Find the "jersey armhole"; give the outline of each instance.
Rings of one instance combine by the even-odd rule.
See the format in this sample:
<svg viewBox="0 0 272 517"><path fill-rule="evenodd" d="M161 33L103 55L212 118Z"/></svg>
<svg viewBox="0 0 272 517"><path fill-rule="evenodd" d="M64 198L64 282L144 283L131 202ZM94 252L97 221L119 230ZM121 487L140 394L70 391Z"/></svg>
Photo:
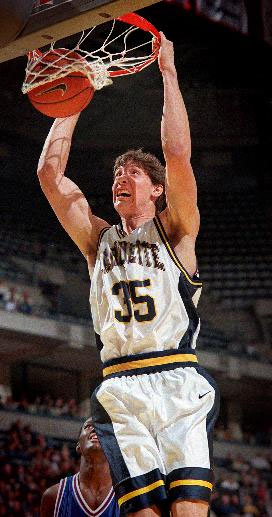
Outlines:
<svg viewBox="0 0 272 517"><path fill-rule="evenodd" d="M54 516L52 517L58 517L62 499L64 493L65 487L67 480L67 478L60 480L59 486L56 499L54 511Z"/></svg>
<svg viewBox="0 0 272 517"><path fill-rule="evenodd" d="M112 227L108 226L103 228L102 229L99 234L97 243L96 252L96 256L97 258L97 254L103 237L107 230L108 230Z"/></svg>
<svg viewBox="0 0 272 517"><path fill-rule="evenodd" d="M104 234L105 234L105 232L111 228L111 226L107 226L107 227L102 228L99 233L96 247L95 256L95 261L97 260L97 256L99 248L100 245ZM93 264L92 264L88 261L87 261L90 280L92 280L92 278L94 271L95 267L95 263Z"/></svg>

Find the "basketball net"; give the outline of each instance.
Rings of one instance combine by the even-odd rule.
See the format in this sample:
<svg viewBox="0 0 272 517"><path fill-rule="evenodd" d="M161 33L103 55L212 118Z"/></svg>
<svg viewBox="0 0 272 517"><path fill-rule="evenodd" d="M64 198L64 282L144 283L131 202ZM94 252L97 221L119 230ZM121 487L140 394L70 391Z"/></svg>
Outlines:
<svg viewBox="0 0 272 517"><path fill-rule="evenodd" d="M142 17L134 13L130 13L112 21L112 25L104 42L99 48L93 51L86 51L80 47L94 31L96 26L90 29L87 33L83 32L76 46L72 49L55 49L55 42L51 44L50 49L45 53L35 50L28 53L28 60L25 79L22 88L22 93L27 93L36 87L66 76L73 72L81 72L86 75L95 90L99 90L105 86L112 84L112 77L137 73L147 67L158 57L160 46L160 34L154 26ZM143 41L139 44L130 46L133 32L140 31ZM53 62L45 59L52 50L56 56Z"/></svg>

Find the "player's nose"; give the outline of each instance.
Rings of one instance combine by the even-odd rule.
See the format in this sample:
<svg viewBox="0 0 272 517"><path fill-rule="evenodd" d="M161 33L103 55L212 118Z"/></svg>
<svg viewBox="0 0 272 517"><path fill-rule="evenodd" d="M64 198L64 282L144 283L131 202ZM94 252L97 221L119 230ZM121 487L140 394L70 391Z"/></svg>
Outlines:
<svg viewBox="0 0 272 517"><path fill-rule="evenodd" d="M126 172L124 171L123 170L122 174L118 175L116 182L117 187L119 185L123 185L127 183L127 179L128 177Z"/></svg>
<svg viewBox="0 0 272 517"><path fill-rule="evenodd" d="M127 182L127 176L125 172L124 175L123 174L120 178L120 183L123 184Z"/></svg>

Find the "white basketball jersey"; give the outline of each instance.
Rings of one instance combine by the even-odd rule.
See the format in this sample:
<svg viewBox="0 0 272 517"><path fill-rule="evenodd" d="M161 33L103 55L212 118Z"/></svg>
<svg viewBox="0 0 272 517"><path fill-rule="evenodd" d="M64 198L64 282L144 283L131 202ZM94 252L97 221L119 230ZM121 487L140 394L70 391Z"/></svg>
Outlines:
<svg viewBox="0 0 272 517"><path fill-rule="evenodd" d="M160 219L156 217L141 226L128 235L124 232L121 224L103 229L99 238L96 263L93 270L90 295L90 300L93 323L101 356L103 362L115 358L142 353L162 351L172 349L195 348L200 326L200 322L196 312L196 306L200 295L202 284L196 274L192 279L182 265L170 245Z"/></svg>

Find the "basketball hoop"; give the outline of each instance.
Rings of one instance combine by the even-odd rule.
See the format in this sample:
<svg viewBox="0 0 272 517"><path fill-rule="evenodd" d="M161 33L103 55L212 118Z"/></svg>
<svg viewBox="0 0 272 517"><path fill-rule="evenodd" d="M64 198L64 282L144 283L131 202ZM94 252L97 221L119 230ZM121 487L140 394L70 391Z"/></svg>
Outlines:
<svg viewBox="0 0 272 517"><path fill-rule="evenodd" d="M86 51L80 47L97 27L90 29L87 33L83 32L76 46L72 49L55 49L55 43L51 44L50 48L45 54L37 50L29 52L25 78L22 88L23 93L28 93L36 87L66 76L74 72L82 72L87 76L93 88L98 90L112 83L112 78L114 77L132 74L139 72L148 66L157 59L160 47L160 34L152 24L142 17L134 13L129 13L112 21L108 34L102 45L94 51ZM133 34L140 29L141 31L142 43L130 44L134 37ZM46 56L53 51L57 56L53 63L47 61ZM74 59L74 52L80 55L83 59Z"/></svg>

